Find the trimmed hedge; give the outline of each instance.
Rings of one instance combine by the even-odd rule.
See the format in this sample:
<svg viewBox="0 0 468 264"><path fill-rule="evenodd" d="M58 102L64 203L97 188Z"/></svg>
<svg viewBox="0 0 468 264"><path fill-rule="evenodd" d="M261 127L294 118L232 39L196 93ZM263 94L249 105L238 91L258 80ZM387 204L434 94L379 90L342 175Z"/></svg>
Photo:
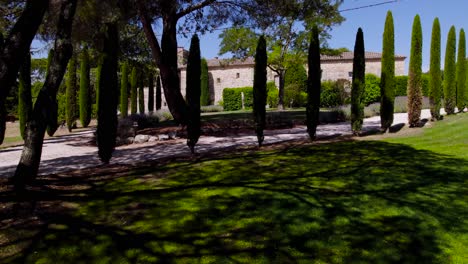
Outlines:
<svg viewBox="0 0 468 264"><path fill-rule="evenodd" d="M244 105L246 109L251 109L253 105L253 87L242 87L240 88L225 88L223 91L223 106L225 111L230 111L241 110L242 108L242 99L241 94L243 91L244 95Z"/></svg>
<svg viewBox="0 0 468 264"><path fill-rule="evenodd" d="M395 79L395 96L407 96L407 92L408 76L404 75L405 76L396 76ZM423 96L428 96L429 94L429 75L423 73L422 78L422 92Z"/></svg>
<svg viewBox="0 0 468 264"><path fill-rule="evenodd" d="M279 92L274 82L267 82L267 104L268 104L270 108L277 108L278 104L278 100Z"/></svg>
<svg viewBox="0 0 468 264"><path fill-rule="evenodd" d="M345 83L348 82L347 80L342 80L332 81L328 80L323 82L321 86L320 107L333 107L340 106L346 104L347 98L349 97L345 90Z"/></svg>

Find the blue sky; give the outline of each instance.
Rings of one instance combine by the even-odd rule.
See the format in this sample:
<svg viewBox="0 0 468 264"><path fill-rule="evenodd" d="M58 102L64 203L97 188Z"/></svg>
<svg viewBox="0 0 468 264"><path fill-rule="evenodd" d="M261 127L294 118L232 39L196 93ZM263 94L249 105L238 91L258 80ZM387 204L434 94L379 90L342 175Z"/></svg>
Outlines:
<svg viewBox="0 0 468 264"><path fill-rule="evenodd" d="M332 37L329 41L329 45L334 48L343 47L353 50L356 32L359 27L363 28L365 40L365 47L367 51L381 52L382 48L382 37L386 14L388 10L392 11L395 24L395 52L400 55L404 55L408 57L405 62L407 66L409 62L412 23L415 15L420 14L423 31L423 71L427 71L429 67L429 55L431 34L433 21L435 17L439 17L441 26L442 46L441 50L442 54L442 64L444 60L445 44L448 32L451 26L454 25L457 31L457 44L458 42L458 35L461 28L468 30L468 0L399 0L395 2L377 6L342 12L342 14L347 20L340 25L335 27L331 33ZM220 41L218 38L220 31L215 31L214 33L201 36L201 42L202 56L209 58L217 56ZM345 9L362 7L387 2L390 0L345 0L340 9ZM190 40L179 38L179 45L188 49Z"/></svg>

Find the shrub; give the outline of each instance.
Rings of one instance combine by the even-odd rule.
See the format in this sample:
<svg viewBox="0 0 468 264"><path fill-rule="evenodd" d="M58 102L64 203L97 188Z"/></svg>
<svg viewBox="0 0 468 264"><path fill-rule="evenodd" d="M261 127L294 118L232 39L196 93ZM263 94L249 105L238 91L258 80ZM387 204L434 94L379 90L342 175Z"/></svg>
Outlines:
<svg viewBox="0 0 468 264"><path fill-rule="evenodd" d="M224 110L222 106L218 105L209 105L207 106L201 106L201 112L203 113L218 112L222 112Z"/></svg>
<svg viewBox="0 0 468 264"><path fill-rule="evenodd" d="M253 105L253 88L251 87L243 87L239 88L225 88L223 91L223 106L225 110L226 111L230 111L241 110L242 108L242 98L241 93L244 93L244 107L247 109L251 109Z"/></svg>
<svg viewBox="0 0 468 264"><path fill-rule="evenodd" d="M362 99L362 103L366 106L372 103L379 102L380 102L380 78L375 75L371 74L366 74L365 77L365 89L364 96Z"/></svg>
<svg viewBox="0 0 468 264"><path fill-rule="evenodd" d="M406 96L407 94L407 88L408 80L408 76L404 75L402 76L396 76L395 79L395 96Z"/></svg>
<svg viewBox="0 0 468 264"><path fill-rule="evenodd" d="M285 87L294 84L299 86L301 90L302 91L306 92L307 86L307 73L305 68L303 64L299 61L293 63L289 65L285 73ZM287 100L286 103L287 105Z"/></svg>
<svg viewBox="0 0 468 264"><path fill-rule="evenodd" d="M279 93L277 88L274 82L267 82L267 105L271 108L277 108L278 104L278 97Z"/></svg>
<svg viewBox="0 0 468 264"><path fill-rule="evenodd" d="M291 84L285 87L285 92L284 101L286 106L293 107L305 107L307 102L307 93L302 91L302 89L301 85L295 84Z"/></svg>
<svg viewBox="0 0 468 264"><path fill-rule="evenodd" d="M345 82L339 80L337 81L326 81L322 82L321 89L322 87L320 98L321 103L320 106L323 107L334 107L344 105L348 97L348 95L345 90Z"/></svg>

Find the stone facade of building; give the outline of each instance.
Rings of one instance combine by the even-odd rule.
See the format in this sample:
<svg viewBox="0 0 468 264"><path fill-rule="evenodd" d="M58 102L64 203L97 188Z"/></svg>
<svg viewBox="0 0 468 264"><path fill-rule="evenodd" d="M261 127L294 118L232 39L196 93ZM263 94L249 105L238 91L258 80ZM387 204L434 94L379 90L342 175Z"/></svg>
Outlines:
<svg viewBox="0 0 468 264"><path fill-rule="evenodd" d="M210 89L211 93L211 102L218 105L222 100L222 93L225 88L236 88L249 86L253 85L253 72L254 61L252 57L245 60L228 60L215 58L207 61L208 63ZM344 79L351 80L352 76L353 52L345 52L337 56L321 56L322 80L333 80ZM366 72L380 76L381 72L381 53L371 52L366 52ZM396 55L395 58L395 75L405 75L405 56ZM186 65L182 64L179 66L181 83L181 92L185 97L186 83ZM267 73L267 80L275 82L278 88L278 75L268 68ZM186 51L179 50L179 54L183 57L178 60L181 62L185 62ZM163 100L163 107L167 107L164 98Z"/></svg>

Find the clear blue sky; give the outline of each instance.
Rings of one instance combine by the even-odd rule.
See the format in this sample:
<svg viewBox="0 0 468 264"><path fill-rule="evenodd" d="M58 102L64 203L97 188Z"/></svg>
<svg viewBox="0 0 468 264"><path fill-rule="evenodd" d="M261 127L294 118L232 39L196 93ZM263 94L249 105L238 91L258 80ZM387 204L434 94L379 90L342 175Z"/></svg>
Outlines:
<svg viewBox="0 0 468 264"><path fill-rule="evenodd" d="M429 55L432 24L435 17L439 17L441 26L442 46L441 50L442 56L442 65L444 60L445 46L447 35L451 25L455 25L457 32L457 44L459 31L462 27L468 32L468 0L399 0L397 2L343 12L342 15L347 19L340 25L335 27L331 33L333 38L329 40L330 46L334 48L345 47L353 51L356 31L359 27L363 28L365 40L365 47L367 51L381 52L382 48L382 37L386 14L388 10L392 11L395 25L395 52L400 55L404 55L408 57L405 62L407 66L409 62L412 23L415 15L420 14L423 31L423 71L427 71L429 67ZM209 58L217 56L220 41L218 38L220 31L215 31L214 33L201 36L201 42L202 56ZM390 0L345 0L340 9L346 9L362 7L387 2ZM179 45L188 49L190 40L179 38Z"/></svg>

